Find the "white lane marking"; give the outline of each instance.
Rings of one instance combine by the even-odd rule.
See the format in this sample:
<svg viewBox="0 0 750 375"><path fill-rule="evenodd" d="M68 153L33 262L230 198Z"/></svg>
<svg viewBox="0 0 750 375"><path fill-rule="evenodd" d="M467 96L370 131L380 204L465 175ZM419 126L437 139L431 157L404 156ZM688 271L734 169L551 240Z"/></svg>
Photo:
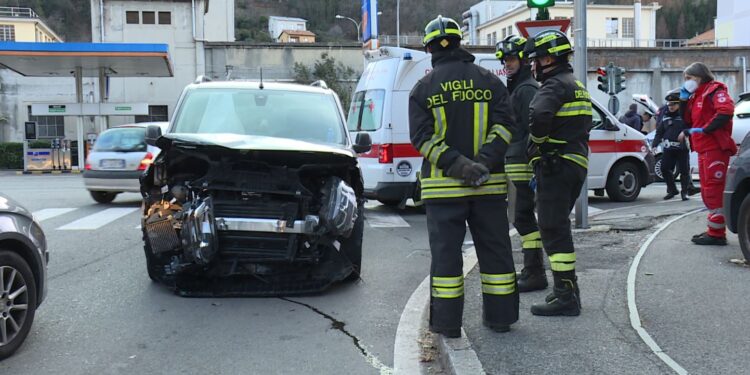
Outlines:
<svg viewBox="0 0 750 375"><path fill-rule="evenodd" d="M418 341L420 333L422 319L427 312L427 306L429 301L430 291L430 276L427 275L410 297L402 312L398 325L394 347L394 374L419 374L421 371L421 363L420 361L421 349ZM476 265L478 261L476 254L475 247L472 246L464 251L463 262L463 273L465 277ZM516 229L511 229L508 236L513 236L518 233Z"/></svg>
<svg viewBox="0 0 750 375"><path fill-rule="evenodd" d="M76 210L76 208L47 208L34 212L33 215L38 222L44 221Z"/></svg>
<svg viewBox="0 0 750 375"><path fill-rule="evenodd" d="M56 230L94 230L102 227L120 218L138 210L138 208L109 208L85 217L58 228Z"/></svg>
<svg viewBox="0 0 750 375"><path fill-rule="evenodd" d="M681 375L689 373L663 351L647 331L643 328L636 303L635 286L637 275L637 270L641 260L645 252L658 235L675 222L685 217L701 211L703 209L697 209L681 215L668 221L663 224L644 242L632 263L627 278L627 296L631 327L636 330L642 340L651 350L656 355L666 364L676 372Z"/></svg>
<svg viewBox="0 0 750 375"><path fill-rule="evenodd" d="M368 211L365 216L366 222L372 227L410 227L410 225L399 215L395 213L385 213L373 211Z"/></svg>

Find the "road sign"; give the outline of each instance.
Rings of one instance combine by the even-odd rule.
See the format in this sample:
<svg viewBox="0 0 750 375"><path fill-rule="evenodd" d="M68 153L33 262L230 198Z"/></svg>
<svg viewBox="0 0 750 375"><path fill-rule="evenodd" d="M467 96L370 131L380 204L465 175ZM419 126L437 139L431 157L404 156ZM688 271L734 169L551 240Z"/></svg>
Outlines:
<svg viewBox="0 0 750 375"><path fill-rule="evenodd" d="M57 103L53 104L47 103L37 103L32 105L32 116L47 116L51 115L66 116L123 116L148 115L148 103Z"/></svg>
<svg viewBox="0 0 750 375"><path fill-rule="evenodd" d="M36 128L37 124L34 120L29 122L25 122L25 139L28 140L36 140L37 138L37 132Z"/></svg>
<svg viewBox="0 0 750 375"><path fill-rule="evenodd" d="M570 19L557 19L555 20L549 20L537 21L539 20L521 21L517 22L516 26L523 37L529 38L534 36L543 31L552 29L566 33L570 25Z"/></svg>
<svg viewBox="0 0 750 375"><path fill-rule="evenodd" d="M363 44L370 49L378 49L378 27L377 4L377 0L362 0L361 5L361 10L362 18L361 22L362 40Z"/></svg>

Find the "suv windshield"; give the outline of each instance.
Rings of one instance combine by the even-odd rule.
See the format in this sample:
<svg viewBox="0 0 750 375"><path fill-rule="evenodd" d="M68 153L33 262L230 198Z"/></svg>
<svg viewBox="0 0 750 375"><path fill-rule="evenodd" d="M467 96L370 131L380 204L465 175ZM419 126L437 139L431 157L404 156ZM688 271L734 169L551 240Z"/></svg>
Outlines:
<svg viewBox="0 0 750 375"><path fill-rule="evenodd" d="M346 139L338 107L332 95L306 92L233 88L202 88L189 91L180 106L172 132L199 134L226 133L256 136L267 136L293 139L317 143L346 144Z"/></svg>
<svg viewBox="0 0 750 375"><path fill-rule="evenodd" d="M134 127L132 128L117 128L108 130L102 133L96 141L93 151L106 151L123 152L146 151L147 147L145 140L145 128Z"/></svg>
<svg viewBox="0 0 750 375"><path fill-rule="evenodd" d="M370 90L357 92L352 100L349 112L347 118L347 126L349 131L373 131L380 128L383 113L383 103L385 95L385 90Z"/></svg>

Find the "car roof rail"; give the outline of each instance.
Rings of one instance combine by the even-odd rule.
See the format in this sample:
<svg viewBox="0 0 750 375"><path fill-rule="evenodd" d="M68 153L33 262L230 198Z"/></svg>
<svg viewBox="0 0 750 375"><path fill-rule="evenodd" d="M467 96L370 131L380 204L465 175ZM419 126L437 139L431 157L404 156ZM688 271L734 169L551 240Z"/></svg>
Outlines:
<svg viewBox="0 0 750 375"><path fill-rule="evenodd" d="M197 84L203 83L206 82L210 82L211 80L210 78L204 75L200 75L195 79L194 83Z"/></svg>
<svg viewBox="0 0 750 375"><path fill-rule="evenodd" d="M323 88L324 89L328 89L328 86L324 80L318 80L316 81L311 83L310 86Z"/></svg>

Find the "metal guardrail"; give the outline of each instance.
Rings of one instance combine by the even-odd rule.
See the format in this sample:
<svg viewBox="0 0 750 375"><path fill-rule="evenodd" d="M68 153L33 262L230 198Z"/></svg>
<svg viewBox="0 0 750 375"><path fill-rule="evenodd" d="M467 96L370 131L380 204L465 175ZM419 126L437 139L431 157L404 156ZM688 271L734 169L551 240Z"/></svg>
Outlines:
<svg viewBox="0 0 750 375"><path fill-rule="evenodd" d="M39 18L37 14L30 8L16 7L0 7L0 17L25 18Z"/></svg>
<svg viewBox="0 0 750 375"><path fill-rule="evenodd" d="M674 48L697 47L728 47L729 44L727 39L720 39L696 43L689 43L690 39L642 39L636 40L632 38L608 38L604 39L588 38L586 46L596 48ZM381 45L386 46L395 46L400 38L401 45L409 45L413 46L422 44L422 36L416 35L402 35L398 37L394 35L380 35L378 38ZM478 45L494 46L491 40L481 37Z"/></svg>

